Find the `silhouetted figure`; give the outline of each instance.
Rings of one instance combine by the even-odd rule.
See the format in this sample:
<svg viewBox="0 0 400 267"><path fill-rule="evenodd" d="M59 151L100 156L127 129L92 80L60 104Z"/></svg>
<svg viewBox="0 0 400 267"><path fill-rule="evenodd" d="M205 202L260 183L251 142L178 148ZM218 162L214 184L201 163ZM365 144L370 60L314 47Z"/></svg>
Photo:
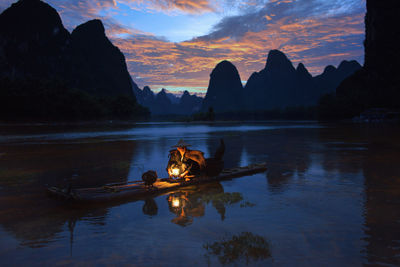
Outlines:
<svg viewBox="0 0 400 267"><path fill-rule="evenodd" d="M222 160L225 150L225 145L223 139L221 139L220 144L215 153L213 158L209 158L205 159L202 152L197 150L191 150L187 149L188 144L187 144L181 139L175 147L178 148L170 151L169 157L169 161L167 167L167 171L170 177L179 177L183 178L189 175L198 175L205 174L208 176L217 176L222 170L224 166L224 162ZM176 173L174 173L174 169L180 170Z"/></svg>
<svg viewBox="0 0 400 267"><path fill-rule="evenodd" d="M184 178L188 179L188 176L194 175L198 175L202 173L206 167L206 162L204 157L204 153L198 150L190 150L186 147L191 146L182 140L179 140L178 144L172 147L176 147L176 149L170 151L169 157L169 161L167 167L167 171L170 177L175 177ZM174 171L178 169L180 171Z"/></svg>

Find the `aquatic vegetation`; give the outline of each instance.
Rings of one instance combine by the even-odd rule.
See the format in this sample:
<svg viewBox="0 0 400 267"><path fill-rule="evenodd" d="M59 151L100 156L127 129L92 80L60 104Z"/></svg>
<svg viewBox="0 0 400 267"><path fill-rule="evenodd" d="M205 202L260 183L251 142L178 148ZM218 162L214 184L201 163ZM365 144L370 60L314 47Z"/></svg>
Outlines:
<svg viewBox="0 0 400 267"><path fill-rule="evenodd" d="M211 244L206 243L203 247L207 250L207 256L213 255L218 257L219 262L222 264L230 264L236 261L245 260L247 265L251 260L259 260L266 259L271 257L270 247L267 240L263 236L256 235L250 232L242 232L241 234L232 236L232 238L228 240L224 239L222 241L218 241Z"/></svg>

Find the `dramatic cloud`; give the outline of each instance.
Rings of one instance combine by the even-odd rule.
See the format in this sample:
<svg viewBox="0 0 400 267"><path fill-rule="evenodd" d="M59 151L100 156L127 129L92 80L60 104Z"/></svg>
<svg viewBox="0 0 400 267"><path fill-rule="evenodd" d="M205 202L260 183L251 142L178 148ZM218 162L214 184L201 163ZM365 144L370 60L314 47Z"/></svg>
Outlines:
<svg viewBox="0 0 400 267"><path fill-rule="evenodd" d="M193 13L199 13L211 11L215 11L214 7L210 3L209 1L205 0L127 0L123 2L125 2L139 8L144 6L150 9L163 10L170 11L179 10L184 12Z"/></svg>
<svg viewBox="0 0 400 267"><path fill-rule="evenodd" d="M205 0L47 0L49 4L56 8L61 15L64 24L70 31L79 24L94 18L102 19L108 35L113 42L125 55L130 73L140 87L148 85L154 89L166 88L174 92L189 89L203 94L208 86L209 74L217 63L223 60L229 60L236 65L243 81L247 80L252 72L261 70L265 65L267 55L270 49L281 49L295 65L302 61L312 74L320 74L325 66L331 64L336 66L344 59L355 59L363 64L363 52L365 0L244 0L240 1L228 0L211 1ZM208 34L181 42L169 42L167 36L161 37L156 34L143 31L134 24L129 22L130 14L126 14L129 10L140 13L144 17L157 14L151 22L158 26L158 14L170 19L195 14L196 18L202 14L213 14L219 18L219 22L212 26ZM0 5L1 9L13 1L5 0ZM179 31L181 25L177 24L170 31Z"/></svg>
<svg viewBox="0 0 400 267"><path fill-rule="evenodd" d="M186 13L197 14L208 12L216 12L227 13L238 10L245 10L252 9L256 8L265 4L269 0L116 0L117 3L123 3L129 5L133 8L141 9L145 8L151 10L170 12L178 11Z"/></svg>
<svg viewBox="0 0 400 267"><path fill-rule="evenodd" d="M336 66L344 59L350 60L355 59L362 63L363 59L363 51L362 42L364 38L364 26L363 22L365 9L363 1L328 1L314 0L292 1L271 1L262 8L254 12L224 18L214 28L210 34L198 37L192 40L178 43L173 43L153 37L142 36L125 39L114 39L114 43L120 47L127 57L129 69L138 85L149 85L156 88L164 87L177 88L187 87L206 88L208 83L209 74L216 64L222 60L230 60L238 67L242 80L246 80L255 71L259 71L264 67L269 49L279 49L287 54L290 59L296 64L303 62L313 75L320 74L325 66L331 64Z"/></svg>

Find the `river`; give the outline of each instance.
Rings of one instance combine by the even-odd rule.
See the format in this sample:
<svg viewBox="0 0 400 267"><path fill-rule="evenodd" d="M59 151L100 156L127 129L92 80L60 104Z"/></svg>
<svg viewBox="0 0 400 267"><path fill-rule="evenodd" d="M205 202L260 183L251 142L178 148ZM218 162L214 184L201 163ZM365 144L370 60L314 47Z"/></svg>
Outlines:
<svg viewBox="0 0 400 267"><path fill-rule="evenodd" d="M62 265L205 266L235 265L264 266L321 266L400 265L400 128L394 125L320 124L313 122L265 122L243 123L144 123L120 125L0 125L0 262L2 266L18 265L37 266ZM67 202L49 198L44 191L47 185L82 187L102 185L108 183L138 180L144 171L156 170L159 176L165 177L169 151L181 138L191 144L190 148L204 151L206 157L212 156L222 137L226 146L224 161L227 168L266 161L268 169L265 173L199 186L194 186L165 195L138 201L72 206Z"/></svg>

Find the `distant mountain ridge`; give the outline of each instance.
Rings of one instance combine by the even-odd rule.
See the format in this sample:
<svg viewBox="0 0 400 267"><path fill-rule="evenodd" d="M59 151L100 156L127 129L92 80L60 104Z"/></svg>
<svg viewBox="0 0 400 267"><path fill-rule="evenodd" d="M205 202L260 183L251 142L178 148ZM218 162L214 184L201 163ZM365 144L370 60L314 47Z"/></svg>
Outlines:
<svg viewBox="0 0 400 267"><path fill-rule="evenodd" d="M295 70L292 63L285 54L277 50L271 50L268 55L267 62L264 69L250 77L244 89L245 93L248 98L248 109L253 110L281 108L297 106L312 106L317 104L321 96L327 93L334 92L340 82L362 67L355 61L343 61L338 68L331 66L326 67L323 73L313 78L304 65L301 62Z"/></svg>
<svg viewBox="0 0 400 267"><path fill-rule="evenodd" d="M41 114L50 113L56 117L58 108L64 113L73 112L77 114L93 114L97 112L123 114L140 111L138 103L146 107L155 115L166 115L170 114L187 115L201 111L206 111L211 107L217 112L257 111L299 106L315 106L322 95L334 92L341 82L361 68L360 64L355 61L343 61L337 68L328 65L322 74L313 77L301 62L296 69L285 54L278 50L270 50L264 69L252 74L243 88L239 72L231 62L224 60L217 64L211 73L207 92L204 99L185 91L181 99L163 89L158 94L154 94L149 87L139 88L129 74L124 56L120 50L112 44L105 34L104 26L100 20L92 20L78 26L70 34L64 27L57 11L49 5L39 0L20 0L0 14L0 107L0 112L5 116L9 113L32 115L37 108ZM369 62L374 62L381 59L369 56ZM21 102L14 92L21 92ZM38 102L30 108L32 98ZM12 108L10 103L17 104L18 108ZM64 102L62 109L56 106ZM85 93L77 92L69 89L76 89ZM374 37L371 33L368 40ZM52 91L53 86L59 88ZM343 94L343 90L338 91ZM106 111L102 110L106 106Z"/></svg>
<svg viewBox="0 0 400 267"><path fill-rule="evenodd" d="M156 95L147 85L141 90L136 86L134 90L137 99L140 104L149 108L153 115L166 115L170 114L183 115L189 115L201 111L206 112L211 106L216 113L246 111L259 111L302 106L316 106L322 95L334 92L339 84L346 78L361 68L360 64L356 61L342 61L337 68L331 65L327 66L321 74L313 77L301 62L295 69L292 63L283 52L276 50L271 50L268 55L267 61L264 69L251 75L243 88L239 72L231 62L225 60L218 63L211 73L206 95L204 99L189 94L186 90L180 99L163 89ZM172 97L179 100L178 104L171 101Z"/></svg>
<svg viewBox="0 0 400 267"><path fill-rule="evenodd" d="M243 111L258 111L300 106L315 106L322 95L334 92L338 85L346 78L362 67L357 61L342 61L337 69L333 66L327 66L322 74L314 77L309 73L305 66L301 62L295 69L292 63L283 52L276 50L271 50L268 55L267 61L264 69L251 75L243 89L239 74L235 66L228 61L223 61L218 63L210 75L210 81L206 96L203 102L203 111L212 106L216 112Z"/></svg>
<svg viewBox="0 0 400 267"><path fill-rule="evenodd" d="M195 95L190 95L189 91L185 91L180 98L171 93L169 93L163 88L159 93L155 94L147 85L142 90L137 87L134 91L135 95L137 99L138 103L149 109L153 115L159 116L160 115L190 115L199 111L203 100L202 98Z"/></svg>

